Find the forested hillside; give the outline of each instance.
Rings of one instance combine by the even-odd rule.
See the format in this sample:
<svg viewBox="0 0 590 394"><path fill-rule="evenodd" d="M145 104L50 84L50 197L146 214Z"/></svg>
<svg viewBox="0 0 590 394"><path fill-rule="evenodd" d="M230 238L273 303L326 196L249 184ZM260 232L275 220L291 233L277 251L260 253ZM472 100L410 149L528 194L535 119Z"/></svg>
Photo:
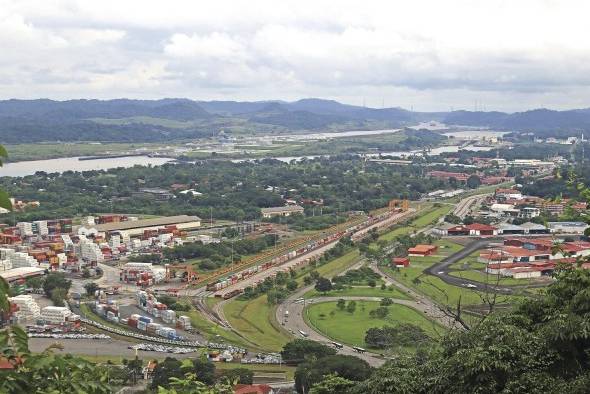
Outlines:
<svg viewBox="0 0 590 394"><path fill-rule="evenodd" d="M294 102L271 101L249 102L225 101L194 101L186 99L139 100L120 99L112 100L80 100L58 101L42 99L38 100L10 100L0 101L0 143L26 143L48 141L96 141L143 142L191 139L215 135L222 130L230 133L237 132L291 133L305 131L337 131L394 128L417 124L421 122L435 120L454 125L466 125L516 131L532 131L537 134L550 136L571 135L586 130L590 131L590 110L555 111L543 109L516 113L455 111L450 113L440 112L413 112L398 108L371 108L342 104L335 101L318 99L305 99Z"/></svg>

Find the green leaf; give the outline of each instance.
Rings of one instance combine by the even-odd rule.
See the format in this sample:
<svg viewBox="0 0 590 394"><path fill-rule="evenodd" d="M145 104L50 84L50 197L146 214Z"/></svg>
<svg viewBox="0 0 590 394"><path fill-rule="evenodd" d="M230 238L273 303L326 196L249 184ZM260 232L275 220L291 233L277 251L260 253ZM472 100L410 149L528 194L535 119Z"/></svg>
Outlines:
<svg viewBox="0 0 590 394"><path fill-rule="evenodd" d="M3 191L0 190L0 207L8 210L11 211L13 210L13 207L8 194L7 192Z"/></svg>

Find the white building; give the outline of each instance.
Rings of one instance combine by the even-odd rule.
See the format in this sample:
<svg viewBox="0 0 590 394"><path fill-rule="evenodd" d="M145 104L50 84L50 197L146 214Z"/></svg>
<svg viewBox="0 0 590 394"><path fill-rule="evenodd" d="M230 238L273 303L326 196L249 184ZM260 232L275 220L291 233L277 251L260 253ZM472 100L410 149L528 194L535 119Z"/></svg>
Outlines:
<svg viewBox="0 0 590 394"><path fill-rule="evenodd" d="M518 216L521 218L525 218L529 219L540 216L541 211L540 208L532 207L525 207L521 208Z"/></svg>
<svg viewBox="0 0 590 394"><path fill-rule="evenodd" d="M12 262L8 259L4 259L6 260L0 260L0 272L2 271L6 271L12 269Z"/></svg>
<svg viewBox="0 0 590 394"><path fill-rule="evenodd" d="M27 236L31 236L35 233L33 233L33 228L32 223L28 222L18 222L16 226L18 228L20 235L24 237Z"/></svg>
<svg viewBox="0 0 590 394"><path fill-rule="evenodd" d="M552 234L553 233L576 234L584 234L584 231L590 226L583 222L548 222L548 226Z"/></svg>
<svg viewBox="0 0 590 394"><path fill-rule="evenodd" d="M48 235L49 233L48 228L47 221L35 221L33 222L34 232L42 236Z"/></svg>
<svg viewBox="0 0 590 394"><path fill-rule="evenodd" d="M36 259L26 253L19 252L15 252L10 258L13 268L28 267L38 267L39 265Z"/></svg>
<svg viewBox="0 0 590 394"><path fill-rule="evenodd" d="M118 249L121 244L121 238L119 234L112 234L109 240L109 246L111 250L113 250Z"/></svg>
<svg viewBox="0 0 590 394"><path fill-rule="evenodd" d="M90 262L100 262L104 261L104 256L99 246L95 243L85 237L80 236L80 242L78 246L79 250L79 254L83 260Z"/></svg>
<svg viewBox="0 0 590 394"><path fill-rule="evenodd" d="M41 309L41 317L46 323L55 324L61 324L65 322L69 317L74 314L66 307L48 306Z"/></svg>
<svg viewBox="0 0 590 394"><path fill-rule="evenodd" d="M61 237L64 244L64 250L66 251L70 251L74 249L74 244L72 240L71 239L70 235L66 234L62 234Z"/></svg>
<svg viewBox="0 0 590 394"><path fill-rule="evenodd" d="M289 206L265 208L261 208L262 218L270 218L276 216L289 216L295 214L301 214L304 212L304 208L300 206L296 205L289 205Z"/></svg>
<svg viewBox="0 0 590 394"><path fill-rule="evenodd" d="M22 322L31 321L37 319L40 315L40 310L39 306L36 302L31 295L20 295L8 298L9 302L18 305L18 310L15 314L17 322Z"/></svg>

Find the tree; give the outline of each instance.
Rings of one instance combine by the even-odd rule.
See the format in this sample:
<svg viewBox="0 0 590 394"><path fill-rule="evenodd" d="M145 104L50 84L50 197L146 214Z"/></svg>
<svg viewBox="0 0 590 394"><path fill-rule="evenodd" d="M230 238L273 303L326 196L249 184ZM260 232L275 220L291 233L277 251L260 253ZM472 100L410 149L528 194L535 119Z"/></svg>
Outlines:
<svg viewBox="0 0 590 394"><path fill-rule="evenodd" d="M209 385L213 384L215 381L215 365L204 357L198 358L193 359L193 372L197 380L206 384Z"/></svg>
<svg viewBox="0 0 590 394"><path fill-rule="evenodd" d="M380 305L383 306L388 306L393 304L393 300L387 296L380 301Z"/></svg>
<svg viewBox="0 0 590 394"><path fill-rule="evenodd" d="M166 357L163 362L159 362L154 370L154 374L151 385L152 388L156 389L159 387L169 387L170 378L174 377L178 378L182 378L184 374L181 368L182 365L180 361L174 358Z"/></svg>
<svg viewBox="0 0 590 394"><path fill-rule="evenodd" d="M347 306L346 308L347 312L353 314L355 312L356 308L356 301L352 300L350 301L349 301Z"/></svg>
<svg viewBox="0 0 590 394"><path fill-rule="evenodd" d="M0 380L0 393L47 393L52 392L59 393L82 392L92 394L104 394L113 392L107 383L107 370L83 359L67 355L63 356L54 354L54 350L61 348L59 344L52 345L40 353L30 353L28 346L28 335L19 327L10 325L0 330L0 348L2 352L2 358L13 367L3 370ZM9 287L4 279L0 277L0 312L7 312L10 307L8 300ZM0 205L2 199L0 195Z"/></svg>
<svg viewBox="0 0 590 394"><path fill-rule="evenodd" d="M43 278L39 276L35 277L29 278L26 280L26 285L31 288L35 290L42 288L43 284Z"/></svg>
<svg viewBox="0 0 590 394"><path fill-rule="evenodd" d="M346 301L342 298L337 301L337 308L341 310L342 312L346 307Z"/></svg>
<svg viewBox="0 0 590 394"><path fill-rule="evenodd" d="M315 359L336 354L336 350L332 348L315 341L304 339L296 339L284 345L281 355L285 362L290 363L299 363L309 359Z"/></svg>
<svg viewBox="0 0 590 394"><path fill-rule="evenodd" d="M326 278L322 277L318 277L320 278L317 278L315 288L318 292L325 293L331 290L332 290L332 284L330 280Z"/></svg>
<svg viewBox="0 0 590 394"><path fill-rule="evenodd" d="M85 278L90 278L90 273L89 269L85 268L84 268L82 272L82 277Z"/></svg>
<svg viewBox="0 0 590 394"><path fill-rule="evenodd" d="M463 220L463 224L468 225L470 225L474 223L475 221L473 217L471 216L466 216Z"/></svg>
<svg viewBox="0 0 590 394"><path fill-rule="evenodd" d="M336 374L329 374L324 376L322 380L317 383L313 385L308 394L329 394L344 393L354 386L354 382L350 380L341 377Z"/></svg>
<svg viewBox="0 0 590 394"><path fill-rule="evenodd" d="M370 347L383 349L395 346L399 346L403 347L408 346L415 346L419 344L427 342L429 338L422 328L418 326L406 323L402 323L393 327L389 326L385 326L381 328L371 328L366 332L365 341Z"/></svg>
<svg viewBox="0 0 590 394"><path fill-rule="evenodd" d="M299 364L295 372L295 387L298 393L309 392L310 388L317 383L323 380L325 376L332 374L336 374L340 377L352 381L362 381L368 378L372 374L372 369L367 362L356 357L344 355L332 355L309 361Z"/></svg>
<svg viewBox="0 0 590 394"><path fill-rule="evenodd" d="M372 318L383 319L389 314L389 309L386 307L381 306L377 308L372 310L369 312L369 316Z"/></svg>
<svg viewBox="0 0 590 394"><path fill-rule="evenodd" d="M94 296L96 291L99 290L99 286L94 282L89 282L84 285L84 287L88 296Z"/></svg>
<svg viewBox="0 0 590 394"><path fill-rule="evenodd" d="M479 187L481 184L481 180L479 176L475 175L471 175L467 180L466 182L466 186L471 189L475 189Z"/></svg>
<svg viewBox="0 0 590 394"><path fill-rule="evenodd" d="M455 224L460 224L461 222L461 218L451 213L447 215L446 215L444 220L448 223Z"/></svg>
<svg viewBox="0 0 590 394"><path fill-rule="evenodd" d="M46 296L50 298L52 294L52 291L56 288L60 288L64 289L67 294L71 285L71 281L66 279L64 273L51 273L47 275L43 284L43 289Z"/></svg>
<svg viewBox="0 0 590 394"><path fill-rule="evenodd" d="M231 382L236 382L239 384L252 384L253 382L254 373L252 370L244 368L235 368L227 370L222 373L221 377Z"/></svg>
<svg viewBox="0 0 590 394"><path fill-rule="evenodd" d="M51 292L51 299L52 301L55 306L64 306L65 304L64 302L67 297L67 290L63 288L54 288Z"/></svg>
<svg viewBox="0 0 590 394"><path fill-rule="evenodd" d="M376 287L376 283L375 279L370 279L367 281L368 285L372 288L375 288Z"/></svg>
<svg viewBox="0 0 590 394"><path fill-rule="evenodd" d="M123 359L122 362L125 368L127 375L127 380L123 383L130 382L134 385L137 383L137 379L142 376L143 363L142 360L136 357L136 358L131 360Z"/></svg>
<svg viewBox="0 0 590 394"><path fill-rule="evenodd" d="M287 295L284 290L283 290L279 288L274 288L272 289L267 291L267 300L268 304L272 305L276 305L280 303L285 300Z"/></svg>
<svg viewBox="0 0 590 394"><path fill-rule="evenodd" d="M298 285L296 281L295 280L291 280L287 282L286 288L291 292L297 289Z"/></svg>

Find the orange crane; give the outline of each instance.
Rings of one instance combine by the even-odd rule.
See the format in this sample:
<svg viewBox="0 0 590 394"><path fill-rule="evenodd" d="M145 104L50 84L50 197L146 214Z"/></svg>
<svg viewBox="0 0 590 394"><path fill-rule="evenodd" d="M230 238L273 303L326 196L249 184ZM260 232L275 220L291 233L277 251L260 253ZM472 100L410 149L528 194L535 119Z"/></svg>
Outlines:
<svg viewBox="0 0 590 394"><path fill-rule="evenodd" d="M408 199L398 200L400 199L393 199L389 201L388 207L390 210L394 210L398 209L402 211L407 211L409 208L409 203Z"/></svg>
<svg viewBox="0 0 590 394"><path fill-rule="evenodd" d="M165 267L166 272L165 273L165 279L167 283L173 278L175 273L179 271L187 274L186 281L189 283L195 282L198 278L197 272L193 270L193 266L190 264L166 264Z"/></svg>

